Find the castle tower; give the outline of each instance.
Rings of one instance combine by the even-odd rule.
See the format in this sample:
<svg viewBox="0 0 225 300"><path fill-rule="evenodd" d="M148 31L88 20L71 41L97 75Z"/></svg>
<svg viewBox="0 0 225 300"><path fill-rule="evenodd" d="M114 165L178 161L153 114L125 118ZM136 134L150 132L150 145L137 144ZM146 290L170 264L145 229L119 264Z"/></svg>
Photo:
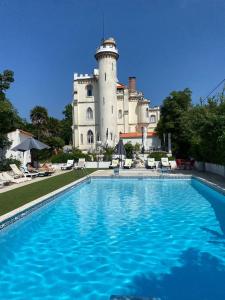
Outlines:
<svg viewBox="0 0 225 300"><path fill-rule="evenodd" d="M99 121L100 135L100 139L103 145L114 146L118 140L117 119L117 60L119 56L115 40L112 38L108 38L103 41L101 45L96 52L95 57L98 62L99 68Z"/></svg>

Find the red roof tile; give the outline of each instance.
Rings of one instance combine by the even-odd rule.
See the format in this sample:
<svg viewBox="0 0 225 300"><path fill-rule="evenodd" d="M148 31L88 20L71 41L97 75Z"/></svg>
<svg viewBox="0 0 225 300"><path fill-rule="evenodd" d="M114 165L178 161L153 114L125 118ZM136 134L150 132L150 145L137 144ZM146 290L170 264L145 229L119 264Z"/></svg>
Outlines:
<svg viewBox="0 0 225 300"><path fill-rule="evenodd" d="M120 136L122 138L140 138L142 137L142 133L138 132L132 132L128 133L121 133ZM147 137L152 137L157 135L156 132L148 132L147 135Z"/></svg>

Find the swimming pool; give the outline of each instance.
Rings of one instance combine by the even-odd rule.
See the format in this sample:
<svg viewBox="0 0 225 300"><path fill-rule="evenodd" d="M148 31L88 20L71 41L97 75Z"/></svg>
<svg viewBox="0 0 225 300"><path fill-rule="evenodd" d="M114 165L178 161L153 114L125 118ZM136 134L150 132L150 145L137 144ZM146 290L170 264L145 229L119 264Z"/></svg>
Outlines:
<svg viewBox="0 0 225 300"><path fill-rule="evenodd" d="M160 297L169 300L225 300L225 197L197 180L151 179L96 179L92 179L90 183L84 183L60 195L56 199L0 232L0 299L7 300L41 299L78 300L107 300L112 294Z"/></svg>

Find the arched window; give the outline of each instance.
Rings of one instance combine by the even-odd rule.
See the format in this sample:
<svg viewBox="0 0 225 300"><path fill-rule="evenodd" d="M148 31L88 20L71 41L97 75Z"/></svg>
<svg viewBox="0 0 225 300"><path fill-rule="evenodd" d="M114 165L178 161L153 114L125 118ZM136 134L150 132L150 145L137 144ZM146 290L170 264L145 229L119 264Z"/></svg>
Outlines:
<svg viewBox="0 0 225 300"><path fill-rule="evenodd" d="M94 142L94 136L92 131L90 129L87 133L87 143L89 144L93 144Z"/></svg>
<svg viewBox="0 0 225 300"><path fill-rule="evenodd" d="M155 123L156 121L156 116L155 115L151 115L150 118L150 123Z"/></svg>
<svg viewBox="0 0 225 300"><path fill-rule="evenodd" d="M86 86L87 91L87 95L88 97L93 96L93 86L90 84Z"/></svg>
<svg viewBox="0 0 225 300"><path fill-rule="evenodd" d="M93 111L89 106L86 112L86 118L90 120L93 119Z"/></svg>
<svg viewBox="0 0 225 300"><path fill-rule="evenodd" d="M146 109L146 117L150 116L149 115L149 112L147 107Z"/></svg>
<svg viewBox="0 0 225 300"><path fill-rule="evenodd" d="M118 110L118 119L122 119L122 110L120 110L122 109Z"/></svg>

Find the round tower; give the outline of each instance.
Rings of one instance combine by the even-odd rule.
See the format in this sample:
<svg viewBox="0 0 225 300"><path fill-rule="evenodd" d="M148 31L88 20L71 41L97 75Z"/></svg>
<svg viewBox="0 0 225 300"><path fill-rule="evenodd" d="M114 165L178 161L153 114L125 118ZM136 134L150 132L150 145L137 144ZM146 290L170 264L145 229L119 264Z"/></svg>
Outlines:
<svg viewBox="0 0 225 300"><path fill-rule="evenodd" d="M115 40L112 38L108 38L103 41L101 45L96 52L95 57L98 62L99 72L99 118L100 138L102 143L109 146L113 147L118 140L117 119L117 60L119 56Z"/></svg>

